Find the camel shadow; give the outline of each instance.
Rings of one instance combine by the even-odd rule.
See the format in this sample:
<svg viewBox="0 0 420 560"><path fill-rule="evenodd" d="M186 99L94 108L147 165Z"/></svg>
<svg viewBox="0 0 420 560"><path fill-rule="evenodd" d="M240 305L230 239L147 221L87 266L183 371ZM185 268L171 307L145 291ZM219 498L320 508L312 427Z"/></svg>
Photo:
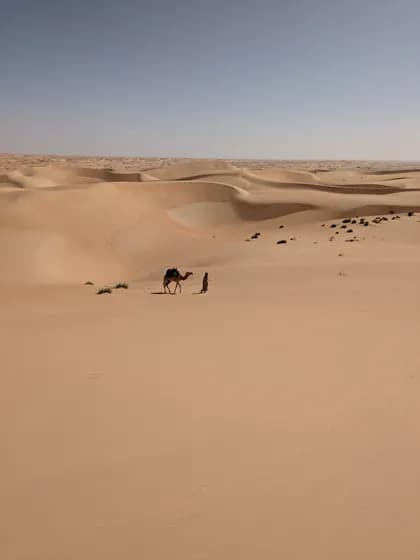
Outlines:
<svg viewBox="0 0 420 560"><path fill-rule="evenodd" d="M166 292L160 291L158 292L150 292L152 296L153 295L174 295L174 294Z"/></svg>
<svg viewBox="0 0 420 560"><path fill-rule="evenodd" d="M177 294L160 291L158 292L150 292L151 295L177 295ZM201 292L193 292L192 295L205 295L206 293L207 292L203 292L199 291Z"/></svg>

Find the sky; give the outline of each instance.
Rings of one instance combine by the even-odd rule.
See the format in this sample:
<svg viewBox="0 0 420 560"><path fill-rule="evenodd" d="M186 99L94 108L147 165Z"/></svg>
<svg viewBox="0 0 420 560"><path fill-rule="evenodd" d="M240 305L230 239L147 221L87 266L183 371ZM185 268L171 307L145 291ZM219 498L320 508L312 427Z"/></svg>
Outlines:
<svg viewBox="0 0 420 560"><path fill-rule="evenodd" d="M14 153L87 155L310 159L365 159L420 160L420 0L91 0L0 0L0 152Z"/></svg>

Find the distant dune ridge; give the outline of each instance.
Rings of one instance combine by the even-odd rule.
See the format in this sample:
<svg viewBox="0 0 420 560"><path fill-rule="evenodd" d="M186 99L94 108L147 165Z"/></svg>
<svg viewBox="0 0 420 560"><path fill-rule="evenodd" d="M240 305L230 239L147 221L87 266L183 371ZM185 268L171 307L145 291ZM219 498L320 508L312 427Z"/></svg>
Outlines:
<svg viewBox="0 0 420 560"><path fill-rule="evenodd" d="M241 241L243 232L262 221L266 229L276 231L278 218L289 216L308 226L323 220L359 214L370 215L387 212L392 208L401 211L420 208L420 169L357 169L353 168L323 169L298 169L271 166L263 169L251 169L220 160L200 161L190 160L154 167L150 161L143 169L129 171L68 165L45 165L6 170L0 178L0 249L3 255L4 271L0 282L68 283L79 282L92 275L107 280L119 274L133 280L158 273L170 259L183 261L186 254L191 264L201 257L204 246L210 245L209 261L225 254L227 248L235 253L232 242L236 235ZM244 248L238 246L235 257L240 259Z"/></svg>

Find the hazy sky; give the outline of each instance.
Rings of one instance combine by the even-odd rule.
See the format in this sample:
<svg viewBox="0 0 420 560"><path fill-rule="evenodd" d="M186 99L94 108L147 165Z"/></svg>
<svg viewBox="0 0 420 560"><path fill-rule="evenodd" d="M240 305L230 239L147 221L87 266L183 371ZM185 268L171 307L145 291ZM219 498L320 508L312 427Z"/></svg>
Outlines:
<svg viewBox="0 0 420 560"><path fill-rule="evenodd" d="M420 159L420 0L150 0L0 0L0 152L91 154L198 157Z"/></svg>

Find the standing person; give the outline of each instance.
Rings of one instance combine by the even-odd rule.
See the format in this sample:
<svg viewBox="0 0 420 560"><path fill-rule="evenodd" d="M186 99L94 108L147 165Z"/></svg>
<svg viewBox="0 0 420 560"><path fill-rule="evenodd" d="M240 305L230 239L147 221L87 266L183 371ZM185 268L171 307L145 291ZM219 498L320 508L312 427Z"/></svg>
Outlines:
<svg viewBox="0 0 420 560"><path fill-rule="evenodd" d="M200 293L206 293L208 290L208 272L205 272L204 276L203 277L202 284L202 288Z"/></svg>

